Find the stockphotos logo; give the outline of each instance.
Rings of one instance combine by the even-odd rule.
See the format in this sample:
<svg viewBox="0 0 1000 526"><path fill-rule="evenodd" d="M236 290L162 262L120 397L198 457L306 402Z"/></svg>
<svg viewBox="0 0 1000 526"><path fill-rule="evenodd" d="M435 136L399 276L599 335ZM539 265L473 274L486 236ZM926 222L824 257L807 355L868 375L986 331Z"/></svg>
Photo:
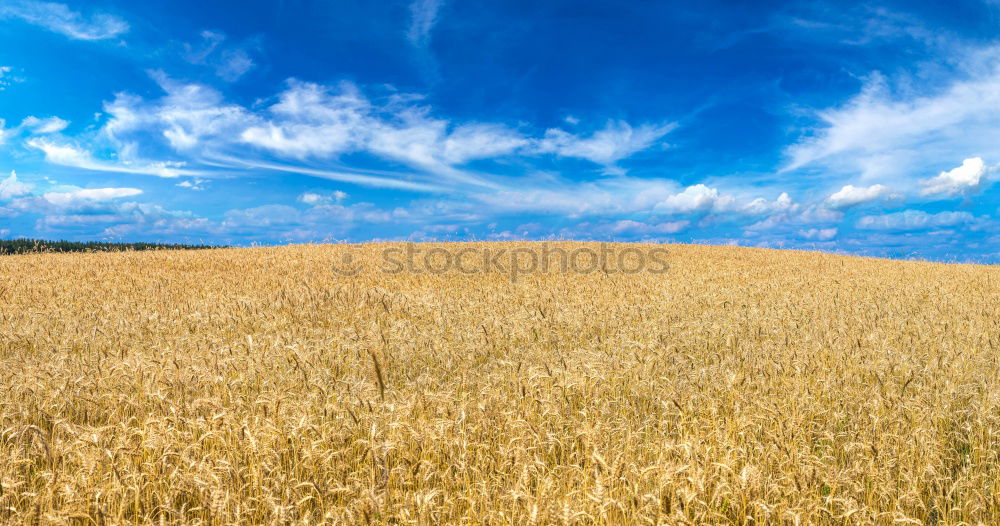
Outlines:
<svg viewBox="0 0 1000 526"><path fill-rule="evenodd" d="M520 277L536 273L588 274L593 273L616 274L635 274L645 272L659 275L668 271L667 249L658 245L634 246L601 243L597 246L579 246L569 249L545 242L515 248L474 246L428 246L416 243L383 248L379 252L376 271L387 274L419 274L440 275L449 274L468 275L493 273L507 275L513 283ZM335 258L332 267L335 274L344 277L352 277L371 270L362 260L355 245Z"/></svg>

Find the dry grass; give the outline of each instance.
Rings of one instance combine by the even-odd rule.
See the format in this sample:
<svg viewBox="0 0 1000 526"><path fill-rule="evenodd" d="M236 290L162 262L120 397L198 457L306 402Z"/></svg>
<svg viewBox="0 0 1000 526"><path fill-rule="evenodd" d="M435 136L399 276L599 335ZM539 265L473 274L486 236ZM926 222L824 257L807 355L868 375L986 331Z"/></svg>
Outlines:
<svg viewBox="0 0 1000 526"><path fill-rule="evenodd" d="M1000 524L1000 268L887 261L808 253L688 246L671 246L671 272L662 275L536 274L512 282L504 275L388 275L371 272L339 279L329 269L345 247L303 246L209 251L11 256L0 259L0 523L157 524L475 523L508 524L863 523ZM363 259L374 266L378 247L366 246Z"/></svg>

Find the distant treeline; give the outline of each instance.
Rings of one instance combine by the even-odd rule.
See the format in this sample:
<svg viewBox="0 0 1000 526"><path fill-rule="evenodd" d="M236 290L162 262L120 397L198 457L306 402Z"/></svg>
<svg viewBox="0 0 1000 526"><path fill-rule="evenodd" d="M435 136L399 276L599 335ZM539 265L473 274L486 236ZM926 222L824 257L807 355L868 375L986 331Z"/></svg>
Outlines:
<svg viewBox="0 0 1000 526"><path fill-rule="evenodd" d="M32 239L16 239L12 240L0 240L0 255L36 253L97 252L131 251L175 249L198 249L223 248L215 245L194 245L182 244L138 243L99 242L95 241L88 242L54 241Z"/></svg>

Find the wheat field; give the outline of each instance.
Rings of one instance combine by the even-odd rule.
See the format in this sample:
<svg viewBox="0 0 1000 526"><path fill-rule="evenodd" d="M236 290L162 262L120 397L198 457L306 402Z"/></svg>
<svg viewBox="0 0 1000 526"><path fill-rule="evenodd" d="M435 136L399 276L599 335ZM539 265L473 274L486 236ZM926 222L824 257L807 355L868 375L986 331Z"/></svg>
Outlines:
<svg viewBox="0 0 1000 526"><path fill-rule="evenodd" d="M1000 524L1000 267L866 259L818 253L671 244L668 273L537 272L514 279L500 273L388 274L376 270L382 244L113 253L24 255L0 258L0 524ZM356 276L340 276L330 269L348 250L365 266Z"/></svg>

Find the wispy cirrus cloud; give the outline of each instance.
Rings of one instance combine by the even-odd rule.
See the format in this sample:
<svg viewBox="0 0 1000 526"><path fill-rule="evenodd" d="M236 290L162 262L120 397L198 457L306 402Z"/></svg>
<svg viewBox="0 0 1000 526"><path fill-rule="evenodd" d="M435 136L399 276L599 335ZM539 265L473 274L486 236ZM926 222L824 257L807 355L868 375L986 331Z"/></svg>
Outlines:
<svg viewBox="0 0 1000 526"><path fill-rule="evenodd" d="M233 44L227 43L227 35L219 31L205 30L200 33L201 42L195 43L185 43L183 47L184 51L182 55L188 63L210 67L218 77L227 82L236 82L256 66L246 44Z"/></svg>
<svg viewBox="0 0 1000 526"><path fill-rule="evenodd" d="M115 15L103 13L95 13L87 16L61 3L26 0L6 0L0 6L0 18L16 18L74 39L94 41L115 38L129 31L129 24Z"/></svg>
<svg viewBox="0 0 1000 526"><path fill-rule="evenodd" d="M817 111L817 127L785 150L788 160L783 168L784 172L807 168L833 174L859 173L864 180L878 179L914 183L914 177L973 154L983 157L1000 158L1000 144L992 138L1000 123L1000 67L996 66L1000 46L965 51L962 58L947 78L934 83L916 83L905 77L892 80L877 72L869 75L861 92L843 105ZM916 92L912 85L934 85Z"/></svg>
<svg viewBox="0 0 1000 526"><path fill-rule="evenodd" d="M428 44L431 37L431 33L434 26L437 21L439 12L444 3L444 0L414 0L410 5L410 12L411 16L409 28L407 32L407 37L414 46L424 47Z"/></svg>
<svg viewBox="0 0 1000 526"><path fill-rule="evenodd" d="M544 137L536 143L537 152L546 153L553 153L559 156L581 158L602 165L609 173L624 173L616 166L617 162L654 145L658 140L677 127L676 123L670 123L654 125L646 124L635 127L623 121L609 121L605 127L584 138L557 128L547 130Z"/></svg>
<svg viewBox="0 0 1000 526"><path fill-rule="evenodd" d="M433 109L420 103L420 97L394 95L381 99L369 97L356 85L345 81L333 87L291 79L270 105L252 109L226 102L218 91L202 84L178 82L157 71L152 74L166 93L161 99L148 101L130 94L120 94L104 107L110 118L100 133L120 149L141 143L146 149L165 138L168 148L193 160L238 158L243 165L288 167L288 162L302 164L302 173L331 172L337 177L349 174L350 170L329 169L342 155L362 153L412 169L405 183L432 186L444 184L499 189L502 185L497 179L465 168L472 161L512 156L529 157L549 154L584 159L603 167L605 172L621 174L620 162L640 151L654 146L659 139L677 126L673 123L633 126L623 121L613 121L586 137L550 128L541 138L500 123L467 122L458 124L433 115ZM381 178L368 180L373 184L392 176L386 171ZM263 154L285 161L278 164Z"/></svg>
<svg viewBox="0 0 1000 526"><path fill-rule="evenodd" d="M198 175L203 172L183 168L183 163L171 162L118 162L95 159L91 152L70 144L61 144L46 139L32 138L25 142L26 146L43 152L46 160L53 164L93 171L135 174L153 175L161 177L175 177L183 175Z"/></svg>
<svg viewBox="0 0 1000 526"><path fill-rule="evenodd" d="M437 82L440 77L438 64L431 52L430 46L432 37L432 30L440 18L439 14L445 0L413 0L410 4L410 22L406 33L406 37L415 51L415 60L421 74L428 83L433 84Z"/></svg>
<svg viewBox="0 0 1000 526"><path fill-rule="evenodd" d="M47 192L42 196L45 200L54 205L64 207L69 207L78 205L82 203L95 203L139 195L144 192L136 188L94 188L92 189L81 189L65 192Z"/></svg>

